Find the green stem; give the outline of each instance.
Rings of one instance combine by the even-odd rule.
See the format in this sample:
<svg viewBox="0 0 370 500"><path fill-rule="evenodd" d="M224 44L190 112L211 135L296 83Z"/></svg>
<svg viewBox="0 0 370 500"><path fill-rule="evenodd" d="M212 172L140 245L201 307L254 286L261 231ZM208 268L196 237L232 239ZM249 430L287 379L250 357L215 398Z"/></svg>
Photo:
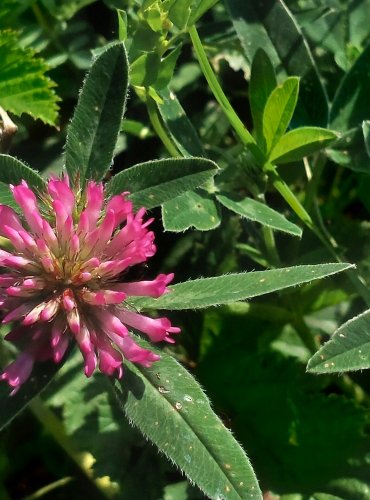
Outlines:
<svg viewBox="0 0 370 500"><path fill-rule="evenodd" d="M243 144L249 147L251 152L257 161L262 165L264 165L264 169L275 188L305 225L316 235L338 262L343 262L342 256L337 251L331 238L320 228L315 225L310 215L278 173L275 166L269 163L265 163L264 155L258 147L253 137L244 125L231 105L223 91L209 62L194 24L189 30L189 32L200 66L209 86L232 126ZM367 305L370 305L370 292L358 276L353 270L349 270L347 273L352 283L359 294L363 298ZM271 241L267 241L267 246L269 252L271 250L270 245Z"/></svg>
<svg viewBox="0 0 370 500"><path fill-rule="evenodd" d="M341 388L344 393L351 397L355 399L358 403L365 404L370 408L370 398L368 394L362 388L362 387L352 380L349 375L344 374L340 377L336 378L337 385Z"/></svg>
<svg viewBox="0 0 370 500"><path fill-rule="evenodd" d="M266 164L266 169L274 186L304 223L317 237L338 263L343 263L345 260L338 250L338 245L327 230L322 220L320 212L316 204L317 217L320 225L316 225L313 221L311 217L305 209L300 203L290 189L278 175L274 166L270 164ZM348 277L358 294L362 297L367 306L370 306L370 292L366 285L359 276L355 270L351 269L346 272Z"/></svg>
<svg viewBox="0 0 370 500"><path fill-rule="evenodd" d="M93 456L85 452L81 452L76 449L73 442L66 434L62 423L57 417L40 399L35 397L29 405L29 407L33 414L46 430L55 440L78 467L87 478L90 482L91 481L105 498L109 499L113 496L109 486L103 484L96 478L94 478L91 468Z"/></svg>
<svg viewBox="0 0 370 500"><path fill-rule="evenodd" d="M311 331L306 324L302 316L295 314L292 320L292 324L302 341L310 352L312 356L315 352L319 349L320 345L318 340L313 336Z"/></svg>
<svg viewBox="0 0 370 500"><path fill-rule="evenodd" d="M210 88L241 141L245 145L249 147L256 160L261 164L265 163L264 155L258 147L253 137L244 125L231 105L223 91L209 62L194 24L189 30L189 33L201 68ZM298 216L308 227L312 228L312 221L309 215L291 191L278 174L275 167L267 162L264 168L271 179L274 186L291 207Z"/></svg>
<svg viewBox="0 0 370 500"><path fill-rule="evenodd" d="M256 143L256 142L235 111L224 93L218 80L209 62L195 26L195 25L189 28L189 32L195 52L199 61L200 66L205 77L215 97L241 141L245 145L249 147L252 153L259 162L263 163L263 155Z"/></svg>
<svg viewBox="0 0 370 500"><path fill-rule="evenodd" d="M153 127L156 133L166 148L169 153L172 157L177 157L181 156L179 152L168 135L167 132L163 126L159 116L156 104L154 100L148 95L146 101L149 118Z"/></svg>
<svg viewBox="0 0 370 500"><path fill-rule="evenodd" d="M296 197L289 187L279 175L275 166L270 163L266 163L264 166L264 169L273 185L283 198L293 210L300 219L309 229L313 230L314 224L310 216L303 206Z"/></svg>
<svg viewBox="0 0 370 500"><path fill-rule="evenodd" d="M280 258L276 247L275 238L273 232L271 228L263 225L262 230L265 244L267 255L268 260L270 265L274 267L279 267L280 263Z"/></svg>
<svg viewBox="0 0 370 500"><path fill-rule="evenodd" d="M23 500L38 500L52 491L56 489L64 487L64 486L69 483L74 479L71 477L66 477L61 479L60 479L49 484L39 489L35 492L32 494L28 496L23 498Z"/></svg>

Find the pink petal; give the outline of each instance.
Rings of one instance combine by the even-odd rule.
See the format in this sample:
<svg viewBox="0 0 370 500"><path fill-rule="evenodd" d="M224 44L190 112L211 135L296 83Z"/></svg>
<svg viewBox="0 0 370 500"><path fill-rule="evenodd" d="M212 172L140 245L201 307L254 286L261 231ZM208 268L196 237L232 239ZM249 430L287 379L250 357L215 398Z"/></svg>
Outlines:
<svg viewBox="0 0 370 500"><path fill-rule="evenodd" d="M67 349L69 344L69 340L67 335L64 335L58 343L53 349L53 359L55 363L59 363L62 359Z"/></svg>
<svg viewBox="0 0 370 500"><path fill-rule="evenodd" d="M49 193L53 200L58 200L62 202L68 214L71 215L75 207L75 197L73 192L65 182L61 180L56 179L54 180L49 180L47 188Z"/></svg>
<svg viewBox="0 0 370 500"><path fill-rule="evenodd" d="M26 220L28 224L32 231L41 236L42 228L42 219L38 209L36 197L32 191L32 190L28 188L26 183L23 183L17 186L10 186L12 191L13 196L18 205L20 206L24 214Z"/></svg>
<svg viewBox="0 0 370 500"><path fill-rule="evenodd" d="M160 356L146 349L139 346L130 336L123 339L122 338L119 346L123 353L125 358L126 358L130 361L141 364L146 367L150 367L152 363L159 360Z"/></svg>
<svg viewBox="0 0 370 500"><path fill-rule="evenodd" d="M18 216L15 211L11 208L5 205L0 205L0 235L4 237L3 230L4 226L9 226L14 230L18 232L24 230L21 222Z"/></svg>
<svg viewBox="0 0 370 500"><path fill-rule="evenodd" d="M161 296L170 290L165 286L173 280L174 274L172 273L167 275L161 273L154 281L145 281L126 283L119 284L114 286L115 290L120 290L124 292L129 296L148 296L156 298Z"/></svg>
<svg viewBox="0 0 370 500"><path fill-rule="evenodd" d="M117 304L122 303L126 296L124 292L119 291L103 290L99 290L98 292L84 291L81 294L81 298L86 302L93 305L100 305Z"/></svg>
<svg viewBox="0 0 370 500"><path fill-rule="evenodd" d="M119 195L115 195L109 200L107 204L106 211L113 210L115 214L116 221L116 225L120 224L126 219L128 214L132 213L133 206L132 202L125 199L125 196L130 193L126 192Z"/></svg>
<svg viewBox="0 0 370 500"><path fill-rule="evenodd" d="M97 184L93 181L89 181L87 187L87 202L85 210L82 212L81 217L83 216L87 223L87 230L91 231L94 229L99 218L103 203L103 184Z"/></svg>
<svg viewBox="0 0 370 500"><path fill-rule="evenodd" d="M171 339L168 334L171 333L179 333L180 329L176 327L172 327L170 321L166 318L158 318L154 319L140 314L129 311L125 309L120 309L118 313L117 313L122 322L148 335L153 342L167 341L171 342Z"/></svg>
<svg viewBox="0 0 370 500"><path fill-rule="evenodd" d="M29 377L32 371L34 363L34 359L32 355L26 351L25 351L13 362L6 368L0 376L0 380L6 380L10 386L14 388L10 395L14 395L18 391L20 387Z"/></svg>
<svg viewBox="0 0 370 500"><path fill-rule="evenodd" d="M33 303L24 303L12 310L3 318L2 323L4 324L8 323L12 321L19 320L33 309L35 304Z"/></svg>

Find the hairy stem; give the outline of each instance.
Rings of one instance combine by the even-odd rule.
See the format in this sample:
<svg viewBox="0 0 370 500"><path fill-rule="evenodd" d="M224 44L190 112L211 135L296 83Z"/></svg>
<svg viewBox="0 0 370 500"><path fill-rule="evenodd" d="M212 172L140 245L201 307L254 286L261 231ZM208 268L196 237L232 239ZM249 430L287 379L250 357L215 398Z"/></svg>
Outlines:
<svg viewBox="0 0 370 500"><path fill-rule="evenodd" d="M209 62L203 46L195 26L194 24L189 30L190 37L201 68L204 75L214 96L221 107L242 143L248 147L259 162L263 162L263 155L257 145L255 140L238 116L222 89L220 84Z"/></svg>

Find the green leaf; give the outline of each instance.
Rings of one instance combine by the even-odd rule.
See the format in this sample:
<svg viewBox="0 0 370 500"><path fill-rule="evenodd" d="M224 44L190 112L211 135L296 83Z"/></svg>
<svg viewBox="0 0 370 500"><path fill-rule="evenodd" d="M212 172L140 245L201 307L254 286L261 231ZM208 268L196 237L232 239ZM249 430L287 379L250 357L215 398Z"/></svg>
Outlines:
<svg viewBox="0 0 370 500"><path fill-rule="evenodd" d="M352 264L327 263L329 264L307 265L262 271L225 275L217 277L193 280L178 284L170 287L171 292L157 299L135 299L135 307L175 310L194 309L235 302L305 283L331 275L352 268Z"/></svg>
<svg viewBox="0 0 370 500"><path fill-rule="evenodd" d="M362 126L363 133L365 144L366 150L369 157L370 157L370 122L368 119L367 121L363 121Z"/></svg>
<svg viewBox="0 0 370 500"><path fill-rule="evenodd" d="M243 47L247 60L251 63L257 50L261 47L265 50L275 68L282 68L287 75L295 75L301 77L301 89L298 103L294 117L294 125L303 125L326 126L328 114L328 100L315 63L307 43L298 24L283 1L275 0L248 1L243 0L224 0L230 12L235 29Z"/></svg>
<svg viewBox="0 0 370 500"><path fill-rule="evenodd" d="M173 76L177 60L180 54L181 50L181 44L172 51L164 58L160 61L160 65L158 75L156 80L153 85L156 90L160 90L168 86Z"/></svg>
<svg viewBox="0 0 370 500"><path fill-rule="evenodd" d="M151 161L133 166L115 175L107 185L107 191L111 194L118 194L128 190L131 194L129 198L133 201L136 207L144 206L149 209L160 205L169 200L177 197L181 194L203 184L217 173L218 169L217 165L210 160L203 158L177 158Z"/></svg>
<svg viewBox="0 0 370 500"><path fill-rule="evenodd" d="M260 144L263 136L263 114L265 106L270 95L277 85L277 83L274 69L268 56L263 49L258 49L255 54L252 62L250 82L249 85L249 98L253 121L253 125L256 132L257 140Z"/></svg>
<svg viewBox="0 0 370 500"><path fill-rule="evenodd" d="M130 45L128 53L130 62L134 61L144 53L148 52L152 52L157 48L159 48L161 41L162 33L158 31L153 31L145 20L140 20L136 25L136 30L132 39L132 43Z"/></svg>
<svg viewBox="0 0 370 500"><path fill-rule="evenodd" d="M218 213L216 204L210 196L203 192L189 191L163 204L162 211L162 217L165 230L175 232L182 232L192 227L201 231L206 231L214 229L219 226L221 220Z"/></svg>
<svg viewBox="0 0 370 500"><path fill-rule="evenodd" d="M369 157L366 150L363 131L361 127L357 127L347 131L341 135L341 137L334 141L326 151L329 158L336 163L356 172L363 172L369 174L370 170L370 166Z"/></svg>
<svg viewBox="0 0 370 500"><path fill-rule="evenodd" d="M263 114L263 122L262 124L263 136L265 143L261 145L268 155L270 153L285 132L291 120L297 102L299 87L299 79L295 77L289 77L281 84L276 87L270 95L266 103Z"/></svg>
<svg viewBox="0 0 370 500"><path fill-rule="evenodd" d="M266 205L250 198L246 198L240 201L235 201L223 195L217 195L216 197L218 201L230 210L250 220L261 223L261 224L276 230L278 230L295 236L302 237L302 232L301 228L289 221L282 215Z"/></svg>
<svg viewBox="0 0 370 500"><path fill-rule="evenodd" d="M117 11L118 22L119 40L120 41L122 42L126 40L127 36L127 30L128 22L127 15L126 11L119 9Z"/></svg>
<svg viewBox="0 0 370 500"><path fill-rule="evenodd" d="M16 158L9 155L0 154L0 182L9 186L9 184L19 184L23 180L25 180L31 188L38 190L44 190L45 186L45 182L38 172L32 169L24 163Z"/></svg>
<svg viewBox="0 0 370 500"><path fill-rule="evenodd" d="M192 6L192 11L190 17L188 21L188 27L192 26L194 24L204 15L206 11L212 8L216 3L220 1L221 0L194 0Z"/></svg>
<svg viewBox="0 0 370 500"><path fill-rule="evenodd" d="M158 105L158 109L169 133L181 153L185 156L205 156L205 153L199 137L196 131L174 93L167 89L161 91L159 95L163 98L163 103Z"/></svg>
<svg viewBox="0 0 370 500"><path fill-rule="evenodd" d="M7 205L12 208L17 212L20 213L20 208L15 201L10 190L9 186L0 182L0 203L6 205Z"/></svg>
<svg viewBox="0 0 370 500"><path fill-rule="evenodd" d="M247 450L257 475L268 478L269 489L286 500L298 497L283 494L289 492L302 492L301 500L308 500L309 493L323 489L344 499L368 499L367 495L342 494L327 484L337 478L361 476L368 481L368 468L365 458L369 452L368 423L368 409L353 399L334 390L335 378L306 376L302 362L297 359L302 348L298 336L288 325L284 327L273 321L273 315L264 314L267 321L254 319L250 314L223 315L224 308L214 308L206 313L204 330L199 334L208 342L197 365L197 375L205 385L217 407L225 409L232 418L232 424L238 438ZM290 352L278 353L274 346L285 339L287 331L291 331ZM266 408L266 400L273 409L273 418ZM293 348L298 351L293 357ZM314 456L314 460L306 459Z"/></svg>
<svg viewBox="0 0 370 500"><path fill-rule="evenodd" d="M163 26L163 22L161 14L161 11L159 6L158 3L154 3L152 7L147 9L144 13L144 17L151 29L154 31L162 32Z"/></svg>
<svg viewBox="0 0 370 500"><path fill-rule="evenodd" d="M155 82L156 82L158 74L160 63L160 59L157 53L151 52L147 52L138 57L130 66L130 81L132 85L137 86L141 86L148 87Z"/></svg>
<svg viewBox="0 0 370 500"><path fill-rule="evenodd" d="M343 78L334 97L330 115L330 128L344 132L351 128L361 125L361 122L369 118L370 96L368 91L370 84L370 45L368 45L349 71Z"/></svg>
<svg viewBox="0 0 370 500"><path fill-rule="evenodd" d="M40 394L40 392L44 390L62 366L68 355L66 354L62 363L57 364L51 361L36 363L32 371L32 375L25 385L23 385L15 395L10 396L10 389L8 385L3 382L0 385L0 430L7 426L15 417L27 407L34 397Z"/></svg>
<svg viewBox="0 0 370 500"><path fill-rule="evenodd" d="M111 166L114 150L119 132L126 101L128 81L128 63L123 43L114 43L104 50L94 62L86 78L71 122L68 128L65 159L67 172L73 179L78 175L82 182L86 179L101 180Z"/></svg>
<svg viewBox="0 0 370 500"><path fill-rule="evenodd" d="M370 5L368 0L349 0L344 3L340 0L335 0L329 3L325 2L316 2L316 9L304 9L308 13L317 11L315 17L307 20L304 24L304 28L305 34L309 37L313 47L320 47L321 50L330 52L334 55L335 62L344 72L348 71L355 58L368 41L369 32L367 20ZM331 59L331 54L327 54L327 56Z"/></svg>
<svg viewBox="0 0 370 500"><path fill-rule="evenodd" d="M370 490L368 479L365 472L365 477L357 478L352 476L347 469L345 474L337 479L330 481L329 486L341 500L346 498L351 499L367 500L369 496ZM365 455L365 461L367 464L367 459ZM366 436L366 432L362 434Z"/></svg>
<svg viewBox="0 0 370 500"><path fill-rule="evenodd" d="M128 419L135 424L144 435L158 446L161 451L172 461L210 498L226 498L230 500L246 498L255 499L263 499L258 484L249 460L240 446L212 410L209 401L201 388L192 376L172 357L161 351L161 360L151 368L142 368L127 362L127 369L123 381L114 381L114 390ZM146 342L141 342L143 346L148 346Z"/></svg>
<svg viewBox="0 0 370 500"><path fill-rule="evenodd" d="M48 124L55 125L57 118L57 114L58 108L57 103L59 99L53 90L55 83L45 75L49 68L44 61L40 57L36 56L34 50L22 48L19 44L19 37L18 33L7 30L0 30L0 104L6 111L11 112L19 116L23 113L30 114L34 119L39 119Z"/></svg>
<svg viewBox="0 0 370 500"><path fill-rule="evenodd" d="M186 27L190 16L191 10L190 6L194 0L175 0L170 9L168 15L169 18L177 28L181 30Z"/></svg>
<svg viewBox="0 0 370 500"><path fill-rule="evenodd" d="M123 498L127 499L140 497L145 498L161 498L162 489L165 484L165 473L172 469L153 446L149 446L145 439L122 415L117 399L111 390L111 386L107 376L99 373L90 378L85 377L81 354L78 350L71 356L42 395L43 399L53 412L61 416L65 433L75 449L82 456L88 453L93 464L91 471L94 478L100 478L105 476L104 489L109 498ZM136 452L140 457L138 461L131 459Z"/></svg>
<svg viewBox="0 0 370 500"><path fill-rule="evenodd" d="M318 151L338 137L336 133L327 129L316 127L302 127L288 132L287 134L283 135L271 152L269 160L277 164L287 163L297 161Z"/></svg>
<svg viewBox="0 0 370 500"><path fill-rule="evenodd" d="M52 16L60 20L67 20L73 17L79 10L88 5L96 1L97 0L65 0L61 1L49 0L42 0L42 3Z"/></svg>
<svg viewBox="0 0 370 500"><path fill-rule="evenodd" d="M308 371L314 373L332 373L350 371L370 368L370 309L353 318L342 325L339 329L335 331L332 337L310 360L307 367Z"/></svg>

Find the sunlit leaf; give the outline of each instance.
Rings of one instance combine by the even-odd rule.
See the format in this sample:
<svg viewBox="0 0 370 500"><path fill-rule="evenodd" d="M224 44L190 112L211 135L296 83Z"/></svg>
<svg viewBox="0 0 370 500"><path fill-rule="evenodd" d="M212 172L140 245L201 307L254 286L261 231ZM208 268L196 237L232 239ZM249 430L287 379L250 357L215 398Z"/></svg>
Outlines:
<svg viewBox="0 0 370 500"><path fill-rule="evenodd" d="M164 228L168 231L179 232L185 231L191 227L201 231L208 231L214 229L219 226L221 220L219 216L216 204L212 197L200 191L189 191L165 203L162 208L162 216Z"/></svg>
<svg viewBox="0 0 370 500"><path fill-rule="evenodd" d="M288 220L281 214L264 204L250 198L246 198L240 201L235 201L223 195L217 195L216 197L220 203L230 210L246 218L260 223L268 227L299 237L302 235L302 230L297 226Z"/></svg>
<svg viewBox="0 0 370 500"><path fill-rule="evenodd" d="M158 105L158 109L171 137L174 141L182 154L185 156L205 156L205 153L199 137L195 129L186 114L175 94L167 89L163 89L160 94L164 102Z"/></svg>
<svg viewBox="0 0 370 500"><path fill-rule="evenodd" d="M144 206L149 209L161 205L165 202L177 197L181 194L203 184L217 173L218 168L216 164L210 160L203 158L179 158L173 159L156 160L136 165L117 174L112 179L107 185L107 191L111 194L118 194L125 191L131 192L130 198L134 203L136 207Z"/></svg>
<svg viewBox="0 0 370 500"><path fill-rule="evenodd" d="M274 69L268 56L263 49L258 49L255 54L252 63L251 70L251 74L249 86L249 96L254 128L256 132L258 142L261 143L263 135L262 129L263 127L263 114L266 103L270 95L277 85L277 83Z"/></svg>
<svg viewBox="0 0 370 500"><path fill-rule="evenodd" d="M210 498L226 498L231 500L244 498L257 499L262 498L257 481L249 461L243 450L212 410L209 402L202 389L196 381L173 357L161 351L161 360L150 368L143 368L129 363L123 380L114 382L114 390L125 414L146 437L156 444L161 451L169 458Z"/></svg>
<svg viewBox="0 0 370 500"><path fill-rule="evenodd" d="M68 128L65 157L67 173L74 179L78 175L82 183L86 178L98 180L102 179L107 171L111 167L114 150L121 125L122 117L125 108L128 80L128 63L123 43L116 43L111 45L102 52L94 62L86 78L71 122Z"/></svg>
<svg viewBox="0 0 370 500"><path fill-rule="evenodd" d="M330 263L330 264L307 265L262 271L236 274L231 274L215 277L187 281L170 287L171 292L157 299L139 298L134 301L136 307L173 310L196 309L239 301L309 282L344 271L353 267L349 264Z"/></svg>
<svg viewBox="0 0 370 500"><path fill-rule="evenodd" d="M370 311L368 310L360 315L353 318L345 323L334 333L332 337L310 360L307 367L308 371L315 373L330 373L350 371L370 368Z"/></svg>
<svg viewBox="0 0 370 500"><path fill-rule="evenodd" d="M58 107L57 103L59 99L53 89L55 83L45 75L49 68L45 62L30 49L22 48L19 44L19 37L17 33L7 30L2 30L0 33L0 106L6 110L17 115L25 113L48 124L55 125L57 118Z"/></svg>
<svg viewBox="0 0 370 500"><path fill-rule="evenodd" d="M291 120L297 101L299 86L299 79L294 77L290 77L281 84L277 86L270 95L265 105L263 115L262 130L264 141L263 147L268 155L272 149L273 149L285 132Z"/></svg>
<svg viewBox="0 0 370 500"><path fill-rule="evenodd" d="M251 63L257 50L262 47L266 51L275 69L282 68L286 75L299 76L301 80L299 101L294 116L295 125L303 125L326 126L328 113L328 100L317 68L309 47L296 20L283 1L276 0L247 1L243 0L224 0L230 12L233 23L248 60Z"/></svg>
<svg viewBox="0 0 370 500"><path fill-rule="evenodd" d="M270 161L279 164L292 162L300 160L305 156L308 156L320 150L337 138L337 134L329 130L317 127L301 127L288 132L282 136L270 154Z"/></svg>

